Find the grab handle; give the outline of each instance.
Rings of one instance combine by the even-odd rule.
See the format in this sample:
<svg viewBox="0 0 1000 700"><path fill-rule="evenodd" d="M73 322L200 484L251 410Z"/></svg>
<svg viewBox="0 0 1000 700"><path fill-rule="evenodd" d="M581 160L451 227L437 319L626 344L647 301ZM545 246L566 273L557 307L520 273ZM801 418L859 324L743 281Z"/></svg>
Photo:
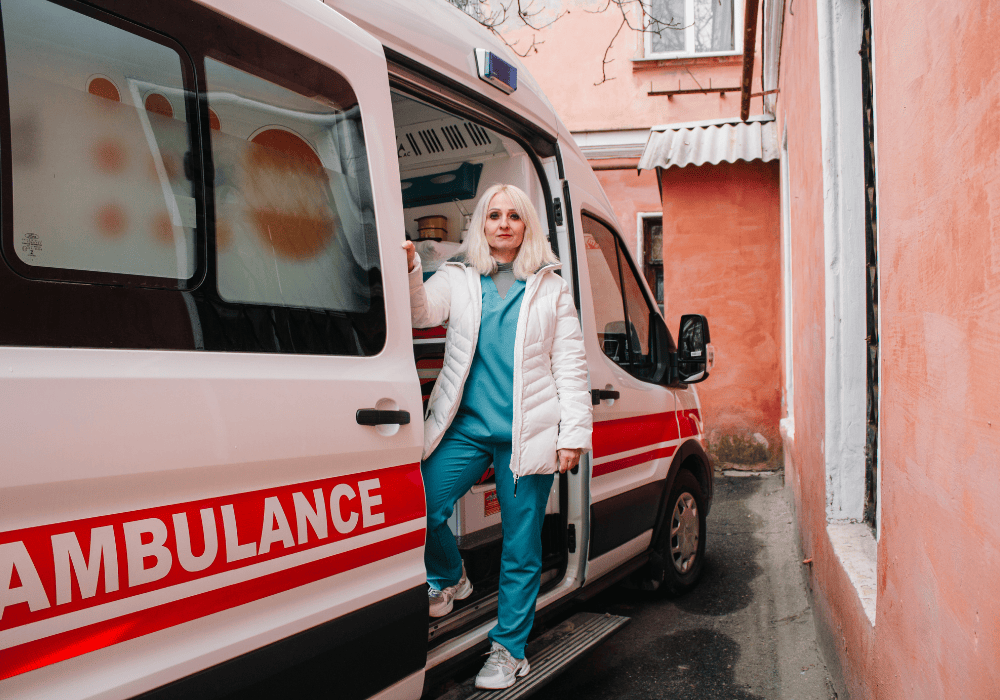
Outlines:
<svg viewBox="0 0 1000 700"><path fill-rule="evenodd" d="M384 410L369 408L357 409L356 416L356 420L359 425L371 426L388 425L406 425L410 423L410 412L403 410Z"/></svg>
<svg viewBox="0 0 1000 700"><path fill-rule="evenodd" d="M616 390L598 389L591 389L592 399L592 405L598 405L603 400L609 399L616 400L620 398L620 392Z"/></svg>

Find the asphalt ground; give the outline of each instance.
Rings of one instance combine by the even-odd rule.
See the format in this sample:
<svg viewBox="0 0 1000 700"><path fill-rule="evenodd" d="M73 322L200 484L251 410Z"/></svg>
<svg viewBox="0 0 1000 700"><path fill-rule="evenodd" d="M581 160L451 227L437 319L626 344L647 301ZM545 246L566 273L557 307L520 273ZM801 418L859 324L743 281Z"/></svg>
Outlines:
<svg viewBox="0 0 1000 700"><path fill-rule="evenodd" d="M700 583L690 594L671 600L651 593L614 586L582 606L587 611L629 616L632 622L540 691L537 697L553 700L658 699L689 700L830 700L837 697L816 642L815 627L794 528L789 489L785 489L781 472L766 476L716 476L715 500L709 517L705 567Z"/></svg>

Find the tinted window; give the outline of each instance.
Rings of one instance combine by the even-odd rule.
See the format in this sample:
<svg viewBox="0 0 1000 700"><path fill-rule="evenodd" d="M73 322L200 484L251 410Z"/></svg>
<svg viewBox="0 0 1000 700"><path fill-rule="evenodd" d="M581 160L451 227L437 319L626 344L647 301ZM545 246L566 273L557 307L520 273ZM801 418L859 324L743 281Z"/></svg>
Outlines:
<svg viewBox="0 0 1000 700"><path fill-rule="evenodd" d="M655 370L651 345L651 327L650 316L653 312L629 259L615 233L602 223L584 214L583 219L584 236L594 301L598 337L605 354L630 373L641 379L649 379Z"/></svg>
<svg viewBox="0 0 1000 700"><path fill-rule="evenodd" d="M617 249L614 237L608 229L594 219L583 215L584 241L590 278L598 339L605 354L617 363L624 365L628 364L628 351L624 331L626 325L621 293L622 286L617 256Z"/></svg>
<svg viewBox="0 0 1000 700"><path fill-rule="evenodd" d="M205 61L209 105L213 113L212 151L215 168L215 195L218 290L225 301L365 313L371 306L371 287L367 271L378 266L378 254L359 107L348 85L343 83L332 97L308 97L296 91L208 57Z"/></svg>
<svg viewBox="0 0 1000 700"><path fill-rule="evenodd" d="M0 10L3 43L0 93L11 97L0 113L0 155L4 265L0 269L0 345L163 349L371 356L384 347L386 326L372 194L359 104L349 83L336 71L193 2L144 3L4 0ZM93 7L106 4L123 18Z"/></svg>
<svg viewBox="0 0 1000 700"><path fill-rule="evenodd" d="M192 145L188 109L193 106L192 94L187 88L193 74L175 47L42 0L3 0L2 11L10 110L12 211L13 226L5 231L5 249L11 262L26 276L47 279L74 279L91 282L174 286L195 276L197 265L196 236L196 201L183 162Z"/></svg>

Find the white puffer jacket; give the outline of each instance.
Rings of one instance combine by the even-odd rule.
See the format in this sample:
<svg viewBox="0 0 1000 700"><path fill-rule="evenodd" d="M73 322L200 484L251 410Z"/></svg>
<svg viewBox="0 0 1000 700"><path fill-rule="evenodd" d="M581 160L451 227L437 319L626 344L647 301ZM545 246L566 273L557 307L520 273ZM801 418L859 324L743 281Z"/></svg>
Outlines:
<svg viewBox="0 0 1000 700"><path fill-rule="evenodd" d="M554 473L558 467L556 449L572 448L591 449L592 408L583 338L575 307L567 284L555 271L560 265L554 264L542 268L528 278L518 317L514 354L512 448L511 469L515 476ZM424 284L419 258L409 276L412 323L417 328L433 327L448 322L443 366L431 394L424 426L424 459L433 452L457 413L475 352L480 327L482 308L481 276L476 270L455 259L448 261Z"/></svg>

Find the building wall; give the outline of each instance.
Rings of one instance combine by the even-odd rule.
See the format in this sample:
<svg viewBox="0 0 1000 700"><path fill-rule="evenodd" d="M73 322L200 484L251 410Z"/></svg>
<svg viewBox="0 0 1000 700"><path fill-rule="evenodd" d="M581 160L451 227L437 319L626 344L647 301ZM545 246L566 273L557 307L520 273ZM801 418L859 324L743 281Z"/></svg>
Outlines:
<svg viewBox="0 0 1000 700"><path fill-rule="evenodd" d="M794 435L786 441L786 457L817 614L828 657L851 699L1000 698L1000 602L994 583L1000 576L1000 486L995 459L1000 449L996 390L1000 383L1000 332L1000 119L1000 78L994 70L1000 59L995 33L1000 11L990 0L889 0L873 3L879 228L881 393L879 534L876 553L874 625L863 610L862 591L851 578L849 558L835 548L827 520L832 485L828 479L827 402L832 388L824 385L826 346L841 330L826 323L829 300L823 280L835 270L825 254L829 231L824 230L823 134L820 78L821 52L829 50L818 28L820 10L848 3L824 0L819 3L794 2L794 16L786 6L777 109L779 125L787 132L791 224L794 373Z"/></svg>
<svg viewBox="0 0 1000 700"><path fill-rule="evenodd" d="M534 8L546 4L553 8L545 17L551 19L556 6L567 13L540 31L513 26L504 33L521 53L530 46L532 37L542 42L522 60L552 102L558 114L573 132L615 129L648 128L655 125L739 116L740 92L679 95L671 98L647 95L651 90L692 89L703 85L740 87L742 56L706 57L669 60L643 60L641 34L626 27L620 30L622 15L613 5L605 12L595 12L608 4L605 0L550 0L533 4ZM761 98L754 98L750 114L761 114L763 109ZM736 32L742 32L741 11L736 19ZM754 91L759 93L759 70L754 76ZM629 4L631 21L637 21L634 4ZM607 60L602 71L603 52L610 45Z"/></svg>
<svg viewBox="0 0 1000 700"><path fill-rule="evenodd" d="M1000 483L997 460L1000 449L1000 364L1000 160L1000 44L996 37L1000 8L989 0L922 0L918 7L896 0L874 3L882 300L882 536L879 543L878 653L876 664L880 698L1000 698L1000 600L995 583L1000 577Z"/></svg>
<svg viewBox="0 0 1000 700"><path fill-rule="evenodd" d="M661 170L664 235L664 294L667 325L675 332L684 313L702 313L708 318L717 362L710 378L698 387L705 422L714 446L722 435L739 435L745 439L760 432L772 447L778 444L778 425L781 415L780 243L778 162L737 162Z"/></svg>

